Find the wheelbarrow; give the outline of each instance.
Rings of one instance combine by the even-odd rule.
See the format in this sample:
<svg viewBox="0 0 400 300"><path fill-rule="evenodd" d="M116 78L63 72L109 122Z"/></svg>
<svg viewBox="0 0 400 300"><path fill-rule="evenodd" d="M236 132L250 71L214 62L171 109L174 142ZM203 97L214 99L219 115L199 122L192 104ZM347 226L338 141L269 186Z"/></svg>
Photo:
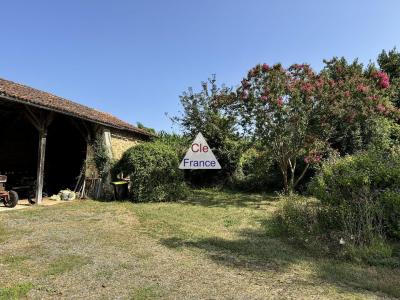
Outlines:
<svg viewBox="0 0 400 300"><path fill-rule="evenodd" d="M4 186L7 181L7 176L3 175L0 175L0 202L3 202L6 207L10 207L11 208L16 206L19 200L19 198L17 192L13 191L14 190L7 191Z"/></svg>

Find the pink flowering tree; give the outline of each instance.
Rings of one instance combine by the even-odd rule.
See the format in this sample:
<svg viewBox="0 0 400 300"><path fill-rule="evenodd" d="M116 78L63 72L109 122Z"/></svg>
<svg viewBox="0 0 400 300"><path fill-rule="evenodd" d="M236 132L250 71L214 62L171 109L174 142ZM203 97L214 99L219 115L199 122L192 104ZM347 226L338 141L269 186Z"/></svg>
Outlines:
<svg viewBox="0 0 400 300"><path fill-rule="evenodd" d="M382 117L397 120L399 115L398 109L394 107L391 101L393 92L389 77L386 73L378 70L371 66L364 70L363 65L355 61L349 64L344 58L335 58L329 61L325 61L325 67L321 73L325 83L321 96L329 107L327 116L330 120L333 130L330 140L331 146L339 151L343 154L351 154L357 151L365 149L370 133L368 130L368 123L378 117Z"/></svg>
<svg viewBox="0 0 400 300"><path fill-rule="evenodd" d="M265 64L259 64L249 71L247 77L243 79L235 97L218 98L218 105L225 105L237 118L243 133L251 137L265 148L273 157L281 171L284 189L285 193L291 193L303 178L310 166L319 163L328 150L335 149L341 152L343 140L349 132L353 135L360 128L364 128L367 120L380 115L389 118L397 118L400 112L390 103L390 80L386 73L370 68L364 71L361 65L356 62L349 66L346 61L334 59L326 63L326 68L318 75L306 64L295 64L286 69L279 64L272 66Z"/></svg>
<svg viewBox="0 0 400 300"><path fill-rule="evenodd" d="M252 68L238 90L235 100L228 103L231 111L235 114L244 132L262 145L271 154L278 165L282 175L283 184L285 193L291 193L305 175L308 168L312 165L320 162L327 147L327 142L331 133L330 123L325 119L327 106L324 102L325 98L320 96L326 86L325 79L317 74L307 65L293 65L286 70L279 64L270 67L266 63Z"/></svg>

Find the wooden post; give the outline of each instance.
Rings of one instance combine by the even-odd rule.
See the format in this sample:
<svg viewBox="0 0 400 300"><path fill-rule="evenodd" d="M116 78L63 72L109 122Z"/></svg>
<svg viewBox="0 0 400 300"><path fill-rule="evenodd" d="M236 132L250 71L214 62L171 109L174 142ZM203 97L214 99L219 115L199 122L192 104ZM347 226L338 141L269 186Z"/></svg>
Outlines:
<svg viewBox="0 0 400 300"><path fill-rule="evenodd" d="M41 205L42 201L43 187L44 177L45 155L46 151L47 133L47 127L43 127L39 132L39 142L38 157L37 178L36 197L36 203Z"/></svg>
<svg viewBox="0 0 400 300"><path fill-rule="evenodd" d="M27 116L30 121L39 132L38 151L38 163L37 167L36 190L35 197L37 205L42 203L42 199L44 180L45 156L46 150L47 136L47 132L48 126L52 123L55 113L41 110L36 110L26 105L26 110Z"/></svg>

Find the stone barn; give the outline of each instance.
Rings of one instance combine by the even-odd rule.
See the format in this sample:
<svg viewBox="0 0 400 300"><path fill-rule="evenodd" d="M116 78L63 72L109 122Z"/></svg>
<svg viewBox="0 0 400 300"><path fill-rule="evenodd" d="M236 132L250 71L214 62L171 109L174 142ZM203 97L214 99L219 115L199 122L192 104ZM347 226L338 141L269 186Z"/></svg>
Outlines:
<svg viewBox="0 0 400 300"><path fill-rule="evenodd" d="M124 151L142 141L147 141L155 135L145 130L140 129L113 116L40 90L6 80L0 78L0 174L7 175L9 188L20 189L22 193L32 189L37 203L41 203L43 191L50 195L67 188L73 190L84 183L90 193L96 184L101 181L93 159L95 151L93 146L95 141L101 140L104 150L111 159L119 159Z"/></svg>

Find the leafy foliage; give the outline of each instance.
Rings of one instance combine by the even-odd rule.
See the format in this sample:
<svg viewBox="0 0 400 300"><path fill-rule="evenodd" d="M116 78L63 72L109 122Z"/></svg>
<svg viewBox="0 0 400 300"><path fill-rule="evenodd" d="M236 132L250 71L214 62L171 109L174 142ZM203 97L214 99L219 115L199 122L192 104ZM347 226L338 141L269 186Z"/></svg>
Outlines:
<svg viewBox="0 0 400 300"><path fill-rule="evenodd" d="M400 238L400 192L398 188L398 183L400 179L400 153L398 149L393 149L379 152L375 151L365 152L350 156L334 159L325 163L318 174L310 184L310 191L324 203L330 206L337 207L340 212L341 229L358 244L369 244L376 236Z"/></svg>
<svg viewBox="0 0 400 300"><path fill-rule="evenodd" d="M360 213L359 208L362 207L362 211L372 213L373 209L369 208L363 203L356 208L349 210L350 206L333 206L326 203L322 203L316 199L297 196L291 196L284 200L275 212L271 223L274 229L273 233L286 238L311 252L319 254L333 256L359 262L364 262L373 265L385 265L396 267L400 264L397 255L394 253L392 245L380 236L372 234L369 241L361 243L353 233L346 230L353 229L367 229L367 227L360 227L360 223L369 219L352 219L356 216L355 212ZM372 233L371 227L364 232ZM352 221L356 224L348 224L347 221Z"/></svg>
<svg viewBox="0 0 400 300"><path fill-rule="evenodd" d="M400 54L395 48L387 52L384 49L379 55L377 61L380 68L382 70L387 73L390 77L392 79L400 78Z"/></svg>
<svg viewBox="0 0 400 300"><path fill-rule="evenodd" d="M224 86L218 87L215 76L202 83L201 91L195 93L191 87L179 97L183 110L181 116L176 116L172 118L183 130L184 136L192 140L201 131L219 162L222 168L221 170L188 170L186 176L191 183L195 185L213 185L227 182L231 177L237 168L242 150L242 144L238 136L235 132L236 119L225 112L221 107L215 106L214 100L222 97L226 97L231 93L231 89Z"/></svg>
<svg viewBox="0 0 400 300"><path fill-rule="evenodd" d="M116 166L116 172L122 172L130 176L132 186L131 194L133 201L162 201L182 199L186 197L187 190L183 178L183 172L177 168L179 164L178 156L173 148L165 143L157 142L142 143L127 150L123 155L121 159Z"/></svg>
<svg viewBox="0 0 400 300"><path fill-rule="evenodd" d="M399 111L391 104L392 88L387 74L377 70L371 65L364 69L364 66L356 60L349 64L344 58L334 58L325 62L325 66L321 73L325 78L326 85L324 95L328 108L326 117L331 124L333 131L329 142L333 148L337 150L342 154L350 154L367 149L369 135L368 124L373 120L382 116L389 119L397 120L399 116Z"/></svg>
<svg viewBox="0 0 400 300"><path fill-rule="evenodd" d="M106 146L102 137L98 136L94 141L92 145L94 153L93 160L101 178L105 179L108 175L112 167L112 162L110 156L107 151Z"/></svg>
<svg viewBox="0 0 400 300"><path fill-rule="evenodd" d="M173 133L169 133L162 131L158 134L157 141L159 142L169 146L170 147L175 150L179 159L183 158L186 153L188 149L188 145L190 145L191 139L187 136L185 136Z"/></svg>
<svg viewBox="0 0 400 300"><path fill-rule="evenodd" d="M395 48L387 52L384 49L378 57L377 61L379 66L381 70L385 72L389 75L392 87L392 91L391 100L398 109L400 106L400 53Z"/></svg>
<svg viewBox="0 0 400 300"><path fill-rule="evenodd" d="M320 161L331 131L330 124L323 119L326 106L324 102L325 98L321 97L325 84L323 78L319 76L307 65L293 65L286 70L279 64L272 66L265 64L256 66L250 70L247 77L242 82L242 86L238 89L235 101L219 103L227 106L232 114L237 117L245 132L261 145L274 159L278 165L282 174L284 190L288 193L292 192L305 174L309 166ZM299 175L296 171L301 157L306 163Z"/></svg>
<svg viewBox="0 0 400 300"><path fill-rule="evenodd" d="M137 122L137 127L140 129L142 129L149 132L149 133L156 134L156 130L154 128L146 127L143 123L139 122Z"/></svg>
<svg viewBox="0 0 400 300"><path fill-rule="evenodd" d="M267 153L259 150L255 147L251 147L244 152L241 156L239 166L234 175L233 180L233 188L243 191L251 192L258 191L269 191L280 190L282 187L279 178L280 175L279 170L271 156Z"/></svg>

